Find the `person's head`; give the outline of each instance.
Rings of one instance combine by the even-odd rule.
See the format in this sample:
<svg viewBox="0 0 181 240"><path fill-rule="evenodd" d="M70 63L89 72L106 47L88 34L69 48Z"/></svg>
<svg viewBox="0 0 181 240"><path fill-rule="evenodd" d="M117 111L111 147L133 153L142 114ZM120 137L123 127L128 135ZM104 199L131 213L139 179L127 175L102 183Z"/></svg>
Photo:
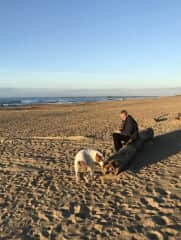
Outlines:
<svg viewBox="0 0 181 240"><path fill-rule="evenodd" d="M125 121L126 120L128 116L128 112L126 110L122 110L120 113L120 117L122 121Z"/></svg>

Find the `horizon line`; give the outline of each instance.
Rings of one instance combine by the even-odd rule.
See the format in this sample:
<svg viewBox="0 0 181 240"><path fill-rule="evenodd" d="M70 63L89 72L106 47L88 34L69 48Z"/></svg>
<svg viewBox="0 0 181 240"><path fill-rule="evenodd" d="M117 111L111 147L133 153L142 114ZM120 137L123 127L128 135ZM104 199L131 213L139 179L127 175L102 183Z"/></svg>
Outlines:
<svg viewBox="0 0 181 240"><path fill-rule="evenodd" d="M124 89L129 90L135 90L139 89L137 90L152 89L180 89L181 87L181 86L174 86L172 87L126 87L120 88L122 87L105 88L70 88L72 87L68 88L64 88L58 87L59 88L47 87L0 87L0 89L34 89L32 90L37 89L44 89L48 90L46 89L53 90L120 90Z"/></svg>

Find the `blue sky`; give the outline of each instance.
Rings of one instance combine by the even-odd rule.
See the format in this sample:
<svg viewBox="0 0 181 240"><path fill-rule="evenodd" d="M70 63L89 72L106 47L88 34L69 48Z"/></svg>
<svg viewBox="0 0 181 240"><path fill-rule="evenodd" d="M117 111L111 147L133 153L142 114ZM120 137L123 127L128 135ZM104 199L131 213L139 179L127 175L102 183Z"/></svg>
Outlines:
<svg viewBox="0 0 181 240"><path fill-rule="evenodd" d="M59 88L120 88L124 87L129 88L152 87L176 87L181 86L181 73L180 69L181 63L181 0L153 0L149 1L145 0L72 0L33 0L29 1L21 0L7 0L5 1L0 1L0 87L36 87Z"/></svg>

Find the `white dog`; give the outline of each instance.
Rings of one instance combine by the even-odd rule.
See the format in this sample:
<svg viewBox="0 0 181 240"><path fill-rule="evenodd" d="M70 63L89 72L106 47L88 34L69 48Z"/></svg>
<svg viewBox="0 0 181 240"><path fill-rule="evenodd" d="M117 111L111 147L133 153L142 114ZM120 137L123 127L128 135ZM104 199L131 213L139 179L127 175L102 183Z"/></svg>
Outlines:
<svg viewBox="0 0 181 240"><path fill-rule="evenodd" d="M75 159L74 165L75 169L76 180L78 183L79 179L79 175L78 177L79 170L83 168L84 170L84 172L89 172L92 179L94 175L94 171L95 165L97 162L102 168L103 166L104 161L103 158L103 154L100 152L95 150L89 149L84 149L82 150L81 150L76 154Z"/></svg>

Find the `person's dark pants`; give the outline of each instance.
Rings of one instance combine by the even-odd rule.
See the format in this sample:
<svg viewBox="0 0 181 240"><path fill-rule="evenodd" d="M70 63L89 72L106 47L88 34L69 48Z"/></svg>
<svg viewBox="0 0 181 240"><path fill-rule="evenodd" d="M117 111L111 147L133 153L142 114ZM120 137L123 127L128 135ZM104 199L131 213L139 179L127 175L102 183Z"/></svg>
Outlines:
<svg viewBox="0 0 181 240"><path fill-rule="evenodd" d="M115 150L116 152L120 150L122 147L122 142L126 142L131 138L129 136L123 135L120 133L113 133L113 138Z"/></svg>

